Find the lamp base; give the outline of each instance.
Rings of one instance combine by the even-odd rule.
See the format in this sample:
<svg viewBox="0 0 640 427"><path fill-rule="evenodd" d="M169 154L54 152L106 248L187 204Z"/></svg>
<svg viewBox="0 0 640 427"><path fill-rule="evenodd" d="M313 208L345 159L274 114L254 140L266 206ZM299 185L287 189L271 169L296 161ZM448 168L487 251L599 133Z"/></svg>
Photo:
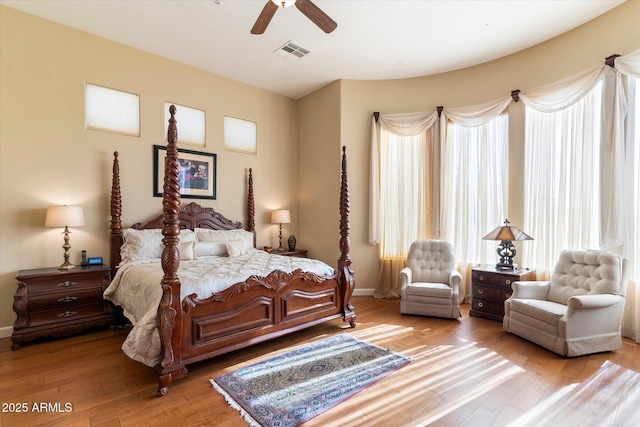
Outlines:
<svg viewBox="0 0 640 427"><path fill-rule="evenodd" d="M63 264L56 268L59 270L69 270L74 269L77 267L66 260Z"/></svg>
<svg viewBox="0 0 640 427"><path fill-rule="evenodd" d="M517 270L518 268L517 264L513 262L513 258L516 256L517 252L516 248L510 240L502 240L497 249L497 252L500 257L499 261L496 265L496 270Z"/></svg>
<svg viewBox="0 0 640 427"><path fill-rule="evenodd" d="M514 271L519 269L518 265L515 263L507 264L499 263L497 264L496 265L496 270L509 270Z"/></svg>

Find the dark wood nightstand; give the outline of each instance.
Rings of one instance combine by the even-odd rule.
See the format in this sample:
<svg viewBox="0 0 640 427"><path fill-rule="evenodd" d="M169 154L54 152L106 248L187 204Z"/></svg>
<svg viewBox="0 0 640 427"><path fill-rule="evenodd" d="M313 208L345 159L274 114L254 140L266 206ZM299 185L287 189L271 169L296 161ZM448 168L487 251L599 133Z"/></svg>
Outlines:
<svg viewBox="0 0 640 427"><path fill-rule="evenodd" d="M297 257L306 258L307 256L308 250L298 249L293 250L285 249L286 250L282 251L273 250L273 254L286 256L293 257Z"/></svg>
<svg viewBox="0 0 640 427"><path fill-rule="evenodd" d="M109 301L103 300L103 293L110 282L110 268L100 265L95 266L83 266L70 270L60 270L53 268L22 270L17 273L18 287L14 297L13 308L17 316L11 337L13 350L19 349L23 342L30 341L40 337L64 336L76 333L93 326L109 326L114 324L114 316Z"/></svg>
<svg viewBox="0 0 640 427"><path fill-rule="evenodd" d="M504 316L504 301L510 297L512 292L511 283L517 281L528 281L535 280L536 276L534 271L526 270L522 269L518 270L498 270L492 265L472 268L472 306L469 314L472 316L483 317L498 321L502 321Z"/></svg>

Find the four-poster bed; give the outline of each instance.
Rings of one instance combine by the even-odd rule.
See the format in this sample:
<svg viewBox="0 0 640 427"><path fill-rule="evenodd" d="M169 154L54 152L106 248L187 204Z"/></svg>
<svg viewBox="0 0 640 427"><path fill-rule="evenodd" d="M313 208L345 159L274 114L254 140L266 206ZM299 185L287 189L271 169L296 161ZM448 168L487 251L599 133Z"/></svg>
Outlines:
<svg viewBox="0 0 640 427"><path fill-rule="evenodd" d="M175 107L171 105L168 135L168 143L162 200L163 214L145 225L137 224L131 228L139 230L161 229L163 247L155 268L156 277L160 277L158 262L162 269L162 278L154 285L139 289L155 291L159 302L145 318L157 332L144 334L159 336L158 354L153 363L158 379L158 395L164 395L171 381L186 375L188 364L209 358L280 336L339 317L355 328L355 314L350 300L355 284L349 253L349 197L347 177L346 150L343 146L339 210L340 214L339 239L340 254L336 269L330 268L328 273L323 270L312 270L312 263L324 264L314 260L303 260L302 268L292 265L289 257L269 255L252 247L231 260L234 246L226 242L229 257L205 257L217 262L233 262L262 263L266 265L284 265L264 274L255 274L234 282L224 289L202 294L186 290L181 278L186 282L190 265L196 261L185 261L181 268L181 259L185 259L181 239L185 230L194 230L202 237L212 230L224 230L216 233L254 233L251 237L255 247L255 208L252 170L248 169L247 230L242 232L242 223L232 221L212 209L193 203L181 207ZM126 269L133 270L133 264L141 263L137 268L152 269L153 262L145 260L127 263L127 257L122 245L133 244L125 240L130 230L123 230L121 222L122 210L118 152L114 156L111 202L111 266L114 277L112 287L125 287ZM118 289L108 289L104 296L133 313L135 307L127 308L128 301L115 299ZM149 346L131 343L131 348ZM140 300L140 292L135 296Z"/></svg>

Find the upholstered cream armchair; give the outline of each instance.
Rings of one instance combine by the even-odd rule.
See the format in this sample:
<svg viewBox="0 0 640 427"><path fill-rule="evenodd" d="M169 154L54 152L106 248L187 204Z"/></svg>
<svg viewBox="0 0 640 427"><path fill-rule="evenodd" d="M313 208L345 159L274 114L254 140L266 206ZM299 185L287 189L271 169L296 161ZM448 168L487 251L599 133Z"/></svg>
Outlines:
<svg viewBox="0 0 640 427"><path fill-rule="evenodd" d="M459 297L459 288L462 278L460 274L455 268L456 263L453 248L449 242L434 240L420 240L412 243L409 249L407 261L407 266L400 271L401 299L400 306L401 313L414 314L451 318L460 318Z"/></svg>
<svg viewBox="0 0 640 427"><path fill-rule="evenodd" d="M564 250L560 255L549 282L514 282L512 286L513 292L511 297L505 301L504 329L561 355L571 357L586 354L619 349L622 347L621 334L621 323L624 304L626 260L613 253L593 251Z"/></svg>

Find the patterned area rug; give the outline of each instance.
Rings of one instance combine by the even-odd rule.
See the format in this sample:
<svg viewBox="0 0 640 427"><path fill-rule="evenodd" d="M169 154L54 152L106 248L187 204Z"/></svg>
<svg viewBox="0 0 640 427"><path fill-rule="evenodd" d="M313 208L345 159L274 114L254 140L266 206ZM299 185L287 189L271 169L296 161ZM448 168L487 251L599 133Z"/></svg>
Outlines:
<svg viewBox="0 0 640 427"><path fill-rule="evenodd" d="M341 334L312 343L270 359L215 378L211 382L214 388L223 395L231 406L241 412L245 419L251 426L290 427L297 426L329 409L409 363L411 358L361 341L347 334Z"/></svg>

